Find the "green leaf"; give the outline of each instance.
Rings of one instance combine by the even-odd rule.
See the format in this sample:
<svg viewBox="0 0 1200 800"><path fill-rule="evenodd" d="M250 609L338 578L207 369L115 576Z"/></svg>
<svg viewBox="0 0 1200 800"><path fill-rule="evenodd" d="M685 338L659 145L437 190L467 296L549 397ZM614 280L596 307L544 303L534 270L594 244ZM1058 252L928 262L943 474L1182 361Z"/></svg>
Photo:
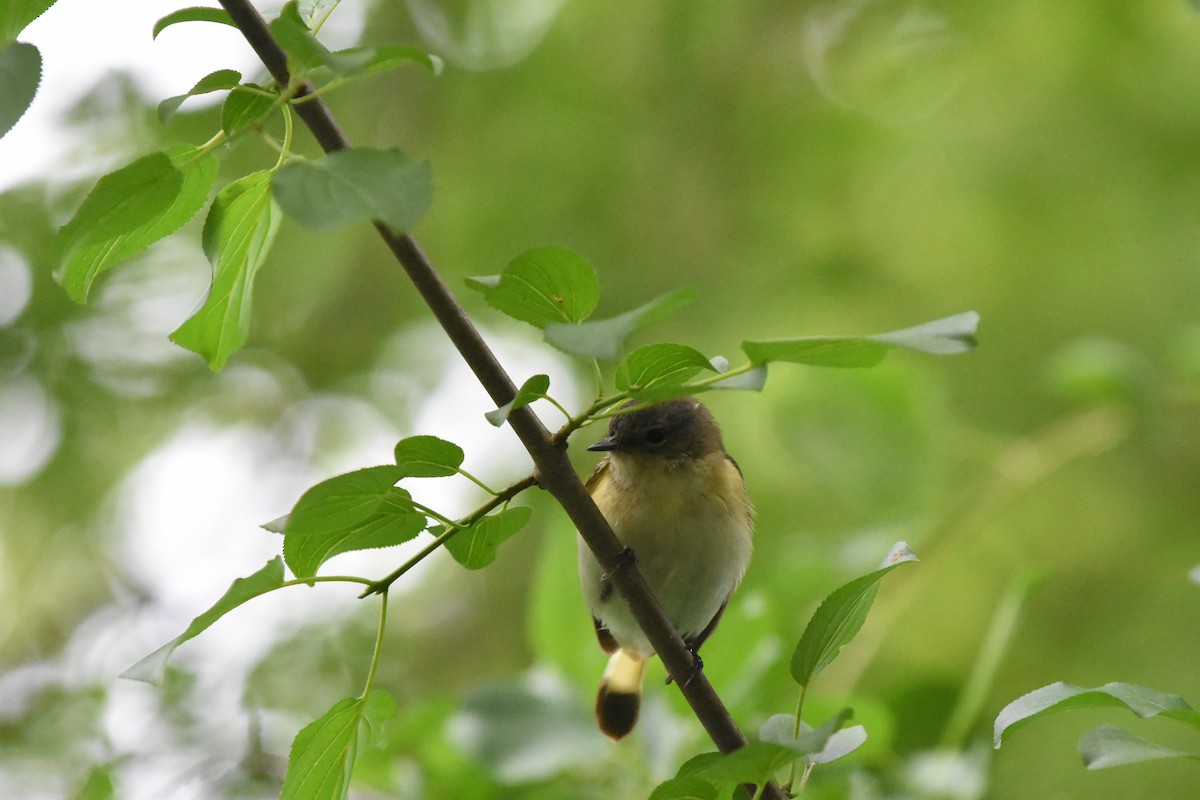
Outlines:
<svg viewBox="0 0 1200 800"><path fill-rule="evenodd" d="M485 413L485 419L494 426L501 427L513 411L545 397L549 387L550 381L548 375L540 374L531 377L523 383L512 400L492 411Z"/></svg>
<svg viewBox="0 0 1200 800"><path fill-rule="evenodd" d="M160 122L165 123L178 109L184 101L190 97L222 90L231 89L238 85L241 80L241 73L231 69L221 69L213 72L200 79L187 93L168 98L160 102L157 108L157 114Z"/></svg>
<svg viewBox="0 0 1200 800"><path fill-rule="evenodd" d="M222 597L210 608L195 618L182 634L140 660L122 673L121 677L157 684L161 681L167 660L178 646L200 634L228 612L250 600L280 587L284 581L283 561L277 557L268 562L263 568L249 576L236 579Z"/></svg>
<svg viewBox="0 0 1200 800"><path fill-rule="evenodd" d="M683 385L703 370L716 371L709 359L693 348L679 344L666 343L645 346L637 349L626 356L619 365L615 377L616 389L633 392L635 396L650 389Z"/></svg>
<svg viewBox="0 0 1200 800"><path fill-rule="evenodd" d="M807 761L815 764L828 763L843 757L861 746L867 739L866 729L861 725L842 728L851 715L850 709L844 709L816 730L803 722L798 737L793 738L795 717L790 714L775 715L768 719L760 729L759 736L761 740L787 747L806 756Z"/></svg>
<svg viewBox="0 0 1200 800"><path fill-rule="evenodd" d="M213 278L205 304L169 336L172 341L205 357L211 370L220 370L231 355L245 343L250 329L253 282L272 245L282 216L270 193L271 171L260 171L245 176L222 189L211 207L203 232L203 248L213 267Z"/></svg>
<svg viewBox="0 0 1200 800"><path fill-rule="evenodd" d="M402 477L444 477L456 474L464 461L465 455L461 447L451 442L429 435L419 435L403 439L394 448L396 462Z"/></svg>
<svg viewBox="0 0 1200 800"><path fill-rule="evenodd" d="M346 795L355 758L359 723L362 716L364 701L360 698L344 698L336 703L322 716L302 729L293 740L280 800L342 800Z"/></svg>
<svg viewBox="0 0 1200 800"><path fill-rule="evenodd" d="M767 365L759 365L744 372L740 371L726 376L720 376L712 380L706 378L694 383L684 383L679 385L663 384L656 385L650 388L631 391L631 396L639 401L655 403L679 397L687 397L717 390L733 390L762 391L767 377Z"/></svg>
<svg viewBox="0 0 1200 800"><path fill-rule="evenodd" d="M595 270L586 260L569 250L555 246L545 246L526 251L514 258L500 275L467 279L468 286L483 292L486 302L494 308L515 319L543 328L549 323L575 323L586 319L594 310L599 298L599 290Z"/></svg>
<svg viewBox="0 0 1200 800"><path fill-rule="evenodd" d="M486 516L467 528L460 531L446 541L445 546L455 560L469 569L479 569L489 565L494 561L500 545L527 524L532 515L532 508L523 506L509 508L492 515Z"/></svg>
<svg viewBox="0 0 1200 800"><path fill-rule="evenodd" d="M695 776L723 786L750 784L760 785L781 769L798 760L804 758L802 754L791 749L775 743L758 740L751 740L744 746L734 751L722 755L695 773Z"/></svg>
<svg viewBox="0 0 1200 800"><path fill-rule="evenodd" d="M484 293L499 286L502 276L498 274L494 275L482 276L475 276L466 278L464 282L468 287Z"/></svg>
<svg viewBox="0 0 1200 800"><path fill-rule="evenodd" d="M836 658L842 647L851 642L862 626L877 593L880 580L899 565L917 559L904 542L899 542L892 549L880 569L847 583L829 595L818 608L806 628L794 652L791 663L791 674L798 684L805 687Z"/></svg>
<svg viewBox="0 0 1200 800"><path fill-rule="evenodd" d="M270 23L271 33L295 64L306 72L325 67L339 75L348 76L366 69L375 59L375 51L370 48L354 48L336 53L329 50L318 40L302 17L297 0L292 0L283 7L279 17Z"/></svg>
<svg viewBox="0 0 1200 800"><path fill-rule="evenodd" d="M649 796L649 800L717 800L721 795L721 790L712 783L699 777L688 776L672 778L658 785Z"/></svg>
<svg viewBox="0 0 1200 800"><path fill-rule="evenodd" d="M145 156L99 180L74 216L59 232L58 245L61 256L61 281L69 296L77 302L85 303L92 284L97 276L117 263L132 256L181 227L195 215L205 203L216 174L217 159L187 144Z"/></svg>
<svg viewBox="0 0 1200 800"><path fill-rule="evenodd" d="M1182 697L1123 682L1112 682L1096 688L1083 688L1060 681L1035 690L1009 703L997 716L994 725L994 746L999 749L1005 735L1039 717L1070 709L1105 707L1124 707L1139 717L1146 718L1162 715L1185 723L1200 729L1200 713L1193 709Z"/></svg>
<svg viewBox="0 0 1200 800"><path fill-rule="evenodd" d="M222 9L202 7L190 7L175 11L161 18L155 23L152 33L152 38L156 38L166 28L179 23L196 21L218 23L237 27L227 12Z"/></svg>
<svg viewBox="0 0 1200 800"><path fill-rule="evenodd" d="M72 796L71 800L111 800L116 797L114 782L112 778L113 768L111 763L94 767L90 770L85 781L79 790Z"/></svg>
<svg viewBox="0 0 1200 800"><path fill-rule="evenodd" d="M393 546L409 540L426 528L427 520L423 514L415 510L409 492L393 486L404 474L398 466L386 465L363 469L331 478L307 490L288 515L284 537L284 557L297 578L312 578L323 563L333 556L344 552Z"/></svg>
<svg viewBox="0 0 1200 800"><path fill-rule="evenodd" d="M966 312L909 328L871 336L822 336L770 341L744 341L741 346L752 363L762 364L774 361L833 367L870 367L879 364L891 349L899 347L939 355L947 355L965 352L975 347L975 333L979 318L977 312Z"/></svg>
<svg viewBox="0 0 1200 800"><path fill-rule="evenodd" d="M338 62L348 68L348 72L342 74L358 77L373 76L414 63L424 66L436 75L440 73L442 68L442 60L416 47L398 45L371 47L357 47L336 51L333 55Z"/></svg>
<svg viewBox="0 0 1200 800"><path fill-rule="evenodd" d="M742 391L761 392L763 386L767 386L767 366L762 363L756 367L752 367L747 371L734 373L699 386L695 384L680 386L678 391L673 391L671 396L695 395L699 393L720 389L734 389ZM662 399L670 399L665 390L660 392L653 392L655 401Z"/></svg>
<svg viewBox="0 0 1200 800"><path fill-rule="evenodd" d="M286 530L289 514L284 514L272 520L262 524L259 527L270 532L280 534L284 534Z"/></svg>
<svg viewBox="0 0 1200 800"><path fill-rule="evenodd" d="M882 362L888 351L888 346L865 337L831 336L827 337L807 337L799 339L767 341L746 341L742 343L743 350L752 363L786 362L818 366L843 367L872 367Z"/></svg>
<svg viewBox="0 0 1200 800"><path fill-rule="evenodd" d="M305 226L315 230L330 229L350 222L378 220L386 223L397 232L403 232L415 225L427 210L432 200L431 172L428 162L413 160L399 150L381 150L355 148L335 152L318 161L293 161L279 170L273 181L274 195L286 213Z"/></svg>
<svg viewBox="0 0 1200 800"><path fill-rule="evenodd" d="M546 341L568 353L610 361L619 359L629 336L636 331L665 319L680 308L693 302L696 297L695 289L683 288L664 295L636 309L611 318L577 324L550 323L545 326L544 334Z"/></svg>
<svg viewBox="0 0 1200 800"><path fill-rule="evenodd" d="M868 735L866 729L863 725L856 725L848 728L844 728L831 735L825 745L820 751L809 756L809 761L815 764L825 764L842 758L858 749L867 741Z"/></svg>
<svg viewBox="0 0 1200 800"><path fill-rule="evenodd" d="M259 124L275 107L278 97L277 92L268 92L257 84L247 83L233 88L222 105L222 129L228 137L232 138L247 128Z"/></svg>
<svg viewBox="0 0 1200 800"><path fill-rule="evenodd" d="M759 733L760 740L785 747L801 755L809 756L820 753L824 750L832 736L839 731L852 714L849 708L842 710L816 730L802 722L800 734L793 738L795 716L788 714L773 715L761 727Z"/></svg>
<svg viewBox="0 0 1200 800"><path fill-rule="evenodd" d="M10 131L29 108L36 94L40 82L42 67L42 60L39 50L34 45L20 42L11 42L0 47L0 86L4 86L4 91L0 93L0 138Z"/></svg>
<svg viewBox="0 0 1200 800"><path fill-rule="evenodd" d="M688 777L698 775L706 768L722 758L722 754L718 752L704 752L690 758L681 765L677 771L676 777Z"/></svg>
<svg viewBox="0 0 1200 800"><path fill-rule="evenodd" d="M1134 763L1171 758L1187 758L1200 761L1200 754L1182 751L1156 744L1114 726L1102 726L1087 732L1079 739L1079 752L1087 769L1095 770Z"/></svg>
<svg viewBox="0 0 1200 800"><path fill-rule="evenodd" d="M871 339L886 344L936 355L947 355L964 353L973 349L977 346L976 334L980 315L972 310L900 330L876 335Z"/></svg>
<svg viewBox="0 0 1200 800"><path fill-rule="evenodd" d="M293 61L300 67L305 70L327 65L332 53L316 39L300 14L296 0L292 0L284 5L278 18L270 22L270 30L272 35Z"/></svg>
<svg viewBox="0 0 1200 800"><path fill-rule="evenodd" d="M0 6L0 43L6 43L13 40L19 34L32 22L54 4L55 0L8 0Z"/></svg>
<svg viewBox="0 0 1200 800"><path fill-rule="evenodd" d="M352 47L321 55L326 61L321 65L343 78L370 78L412 64L419 64L434 74L442 74L442 59L419 48L410 47L405 44L386 44L381 47ZM314 78L319 74L314 67Z"/></svg>
<svg viewBox="0 0 1200 800"><path fill-rule="evenodd" d="M767 367L764 363L744 372L721 378L708 385L707 389L722 389L739 390L760 391L764 388L767 377Z"/></svg>
<svg viewBox="0 0 1200 800"><path fill-rule="evenodd" d="M142 223L161 207L170 205L182 185L182 173L165 152L155 152L147 155L99 179L74 216L61 230L59 237L69 243L90 233L95 238L112 238Z"/></svg>

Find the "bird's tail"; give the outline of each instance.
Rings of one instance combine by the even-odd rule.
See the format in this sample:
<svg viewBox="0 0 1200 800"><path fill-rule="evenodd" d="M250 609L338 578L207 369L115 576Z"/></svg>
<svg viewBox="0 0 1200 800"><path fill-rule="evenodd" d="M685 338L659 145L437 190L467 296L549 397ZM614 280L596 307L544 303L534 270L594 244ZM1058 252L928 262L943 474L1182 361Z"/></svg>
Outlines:
<svg viewBox="0 0 1200 800"><path fill-rule="evenodd" d="M611 656L601 681L596 701L596 715L600 730L606 735L614 739L620 739L629 733L635 725L639 715L643 681L648 662L633 651L618 648Z"/></svg>

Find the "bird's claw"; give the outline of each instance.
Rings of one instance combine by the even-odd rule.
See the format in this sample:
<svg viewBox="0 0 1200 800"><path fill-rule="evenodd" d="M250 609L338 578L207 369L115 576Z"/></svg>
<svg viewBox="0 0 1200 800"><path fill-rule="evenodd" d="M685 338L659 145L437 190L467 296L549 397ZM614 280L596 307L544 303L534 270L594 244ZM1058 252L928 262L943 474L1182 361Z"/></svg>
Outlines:
<svg viewBox="0 0 1200 800"><path fill-rule="evenodd" d="M692 664L687 676L680 685L684 687L688 686L703 670L703 661L699 654L697 649L688 643L687 648L692 657ZM666 686L674 682L672 675L668 675L665 682Z"/></svg>
<svg viewBox="0 0 1200 800"><path fill-rule="evenodd" d="M608 582L617 573L632 566L636 563L636 556L634 550L626 545L617 558L617 562L612 569L604 573L601 577L601 582Z"/></svg>

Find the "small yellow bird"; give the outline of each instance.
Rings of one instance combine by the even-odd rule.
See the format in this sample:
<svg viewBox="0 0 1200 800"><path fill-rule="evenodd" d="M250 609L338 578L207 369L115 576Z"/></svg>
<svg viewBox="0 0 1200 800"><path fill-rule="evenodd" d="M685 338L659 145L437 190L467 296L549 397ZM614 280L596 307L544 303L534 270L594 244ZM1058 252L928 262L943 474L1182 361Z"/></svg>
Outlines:
<svg viewBox="0 0 1200 800"><path fill-rule="evenodd" d="M694 653L716 627L728 600L746 571L751 553L753 511L739 467L724 449L720 430L709 409L691 397L669 401L611 418L607 437L587 449L606 453L587 482L588 490L620 541L634 552L635 563L667 615ZM654 649L585 543L580 538L578 550L581 582L601 647L611 656L599 687L595 711L601 731L616 740L630 733L638 718L644 674Z"/></svg>

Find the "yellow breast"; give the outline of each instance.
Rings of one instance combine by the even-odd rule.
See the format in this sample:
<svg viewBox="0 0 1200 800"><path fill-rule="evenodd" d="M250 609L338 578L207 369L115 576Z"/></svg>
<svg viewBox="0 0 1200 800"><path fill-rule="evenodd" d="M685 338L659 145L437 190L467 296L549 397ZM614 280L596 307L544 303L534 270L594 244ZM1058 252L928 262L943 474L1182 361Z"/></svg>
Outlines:
<svg viewBox="0 0 1200 800"><path fill-rule="evenodd" d="M698 459L671 460L640 454L614 454L592 487L593 498L620 540L634 551L639 569L664 609L684 637L700 633L735 589L748 564L751 550L752 510L740 472L722 452ZM590 592L588 582L596 583L600 574L586 563L590 554L581 553L581 570L590 607L622 645L643 649L644 639L622 600L601 601L597 586Z"/></svg>

